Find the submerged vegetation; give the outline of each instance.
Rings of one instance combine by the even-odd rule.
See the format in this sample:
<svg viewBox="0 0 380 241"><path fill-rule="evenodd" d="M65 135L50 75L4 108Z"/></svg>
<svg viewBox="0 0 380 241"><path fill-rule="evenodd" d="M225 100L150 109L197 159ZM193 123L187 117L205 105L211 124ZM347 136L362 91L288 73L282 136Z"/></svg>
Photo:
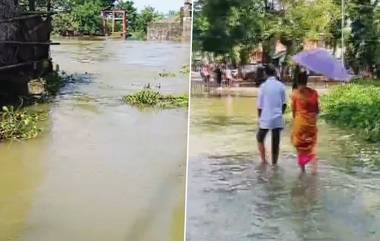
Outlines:
<svg viewBox="0 0 380 241"><path fill-rule="evenodd" d="M160 76L158 77L165 78L175 77L178 75L174 72L172 72L164 70L158 74ZM186 75L190 73L190 66L188 65L183 65L178 72L179 74Z"/></svg>
<svg viewBox="0 0 380 241"><path fill-rule="evenodd" d="M380 114L379 110L380 102L380 87L374 83L370 84L367 80L365 86L361 80L360 82L337 87L321 99L323 111L323 117L327 120L331 121L341 126L351 128L355 130L365 139L373 142L380 141Z"/></svg>
<svg viewBox="0 0 380 241"><path fill-rule="evenodd" d="M134 94L125 96L123 97L123 101L128 104L140 107L149 107L170 108L187 107L188 105L188 96L182 96L164 95L156 91L146 89L138 92Z"/></svg>
<svg viewBox="0 0 380 241"><path fill-rule="evenodd" d="M8 107L3 106L0 115L0 141L7 140L25 140L37 137L41 133L42 129L39 127L39 123L42 119L41 114L30 112L20 109L16 109L12 106Z"/></svg>
<svg viewBox="0 0 380 241"><path fill-rule="evenodd" d="M37 137L42 132L42 128L40 127L41 121L45 120L47 113L45 112L40 112L32 111L28 108L24 108L24 106L36 103L41 103L48 102L52 98L58 94L59 90L67 84L76 80L75 76L66 74L63 72L55 71L39 79L31 82L29 88L32 89L33 98L24 97L26 98L20 98L21 102L18 107L11 106L3 106L0 112L0 141L13 140L28 140ZM40 98L36 98L36 96L40 96Z"/></svg>
<svg viewBox="0 0 380 241"><path fill-rule="evenodd" d="M180 70L180 73L183 74L189 74L190 72L190 66L188 65L183 65Z"/></svg>
<svg viewBox="0 0 380 241"><path fill-rule="evenodd" d="M165 78L168 77L174 77L177 75L175 73L167 71L163 71L158 74L159 76L159 77Z"/></svg>
<svg viewBox="0 0 380 241"><path fill-rule="evenodd" d="M57 94L60 89L71 79L71 77L66 75L65 73L53 72L46 76L44 81L45 89L48 94L49 95L53 96Z"/></svg>

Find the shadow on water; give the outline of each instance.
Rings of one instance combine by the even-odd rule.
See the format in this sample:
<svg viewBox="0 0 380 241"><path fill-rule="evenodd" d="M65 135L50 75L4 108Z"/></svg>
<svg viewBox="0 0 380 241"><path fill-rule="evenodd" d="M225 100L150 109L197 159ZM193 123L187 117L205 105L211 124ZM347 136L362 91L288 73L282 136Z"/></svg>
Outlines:
<svg viewBox="0 0 380 241"><path fill-rule="evenodd" d="M187 220L187 240L233 240L238 241L253 240L296 241L300 240L349 241L363 240L374 241L380 239L380 201L379 174L380 166L375 164L380 158L378 146L362 142L345 131L340 130L321 121L320 126L318 152L320 159L320 166L318 175L305 174L301 175L298 169L293 148L290 143L290 127L285 128L283 133L281 156L278 167L262 166L259 161L255 137L257 119L255 108L255 98L226 97L222 98L192 98L190 137Z"/></svg>

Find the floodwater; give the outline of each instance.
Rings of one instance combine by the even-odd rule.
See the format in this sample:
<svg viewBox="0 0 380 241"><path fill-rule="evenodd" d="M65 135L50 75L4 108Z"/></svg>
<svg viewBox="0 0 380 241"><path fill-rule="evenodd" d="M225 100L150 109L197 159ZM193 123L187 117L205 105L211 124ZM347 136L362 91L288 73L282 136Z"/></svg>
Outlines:
<svg viewBox="0 0 380 241"><path fill-rule="evenodd" d="M257 241L261 240L280 241L302 241L306 240L335 241L371 241L380 240L380 145L361 142L348 132L334 127L320 121L319 145L318 150L320 162L318 175L311 175L309 169L307 175L301 175L296 162L295 152L290 143L290 131L289 120L282 136L282 148L278 168L261 166L256 145L255 134L257 129L256 98L240 96L227 95L222 97L215 96L191 97L191 114L188 173L187 224L187 241L194 241ZM267 138L268 144L271 138Z"/></svg>
<svg viewBox="0 0 380 241"><path fill-rule="evenodd" d="M188 92L188 76L177 74L181 67L189 62L189 44L123 41L119 40L97 40L59 39L61 45L52 47L52 58L62 71L76 76L77 82L66 85L52 104L37 107L49 110L49 115L43 136L30 141L6 143L0 144L0 240L16 241L91 241L170 240L174 241L183 240L184 204L187 128L187 109L157 110L148 110L142 111L121 103L122 96L139 90L149 82L153 88L160 83L162 92L184 94ZM158 78L158 73L164 70L176 72L176 77L162 79Z"/></svg>

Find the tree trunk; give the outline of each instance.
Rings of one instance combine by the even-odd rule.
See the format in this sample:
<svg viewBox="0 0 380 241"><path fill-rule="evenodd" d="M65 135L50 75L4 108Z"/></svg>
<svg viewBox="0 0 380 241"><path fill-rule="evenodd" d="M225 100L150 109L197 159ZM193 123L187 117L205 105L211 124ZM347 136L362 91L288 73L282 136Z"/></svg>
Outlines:
<svg viewBox="0 0 380 241"><path fill-rule="evenodd" d="M337 39L334 38L333 43L333 55L335 56L337 48Z"/></svg>
<svg viewBox="0 0 380 241"><path fill-rule="evenodd" d="M36 10L35 5L35 0L29 0L29 11L35 11Z"/></svg>
<svg viewBox="0 0 380 241"><path fill-rule="evenodd" d="M262 44L262 62L263 64L267 64L272 63L272 58L273 50L275 49L277 41L277 39L273 37L263 41Z"/></svg>

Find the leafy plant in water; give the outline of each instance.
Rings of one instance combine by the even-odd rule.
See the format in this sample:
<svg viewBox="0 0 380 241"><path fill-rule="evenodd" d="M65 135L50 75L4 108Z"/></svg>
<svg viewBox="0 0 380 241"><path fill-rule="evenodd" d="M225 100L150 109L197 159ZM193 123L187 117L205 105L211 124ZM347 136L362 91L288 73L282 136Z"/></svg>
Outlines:
<svg viewBox="0 0 380 241"><path fill-rule="evenodd" d="M3 107L0 116L0 140L7 140L11 139L24 140L34 138L40 134L42 130L37 126L40 120L40 116L38 114L29 112L22 110L16 109L12 106L10 107Z"/></svg>
<svg viewBox="0 0 380 241"><path fill-rule="evenodd" d="M189 74L190 72L190 66L188 65L183 65L180 70L180 73L183 74Z"/></svg>
<svg viewBox="0 0 380 241"><path fill-rule="evenodd" d="M145 107L153 107L168 108L187 107L188 105L188 97L186 96L163 95L156 91L150 90L143 90L134 94L125 96L123 97L123 101L128 104L136 106Z"/></svg>
<svg viewBox="0 0 380 241"><path fill-rule="evenodd" d="M174 77L177 75L175 73L166 71L161 72L159 73L159 77L164 77L162 78L169 77Z"/></svg>

